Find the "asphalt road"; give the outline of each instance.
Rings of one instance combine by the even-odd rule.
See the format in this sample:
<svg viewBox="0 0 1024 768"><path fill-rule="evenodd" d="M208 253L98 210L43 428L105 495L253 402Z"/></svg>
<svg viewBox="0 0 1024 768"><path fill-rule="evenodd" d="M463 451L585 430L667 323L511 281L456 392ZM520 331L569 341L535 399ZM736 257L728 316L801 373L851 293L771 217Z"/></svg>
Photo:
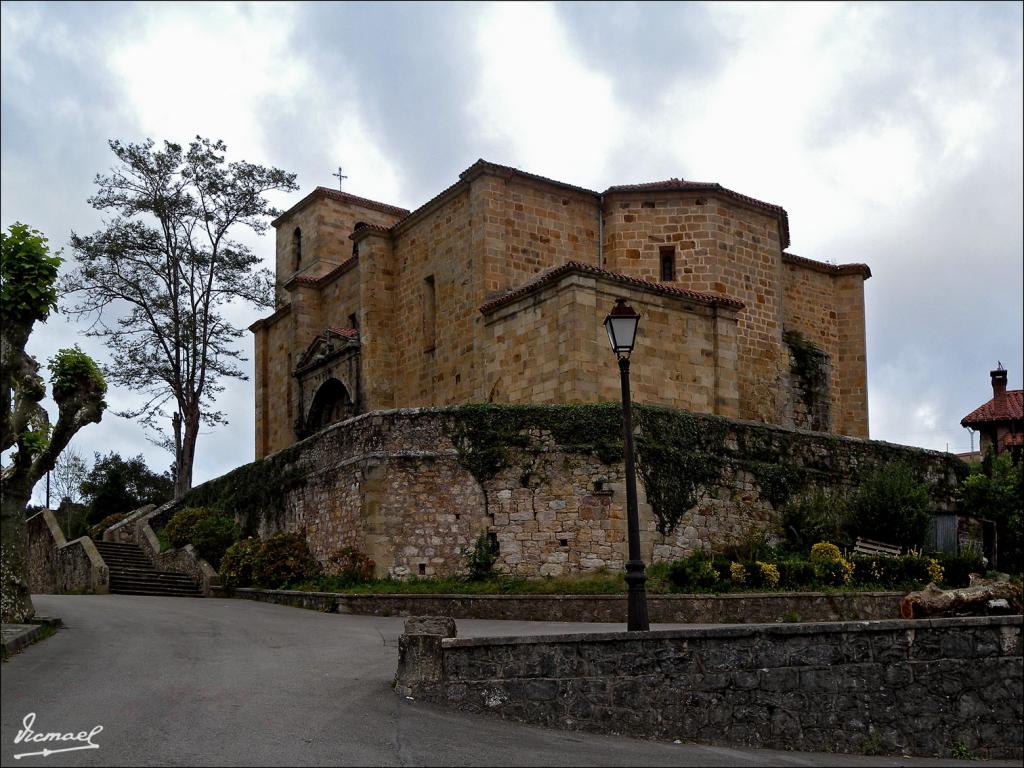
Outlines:
<svg viewBox="0 0 1024 768"><path fill-rule="evenodd" d="M57 634L15 655L2 666L2 718L0 760L1 765L218 765L270 766L277 765L622 765L671 766L944 765L950 761L796 753L664 743L552 730L506 722L486 715L470 715L398 697L389 687L397 665L397 642L403 619L336 615L240 600L109 596L37 596L34 600L39 614L60 616L66 625ZM27 714L35 713L34 732L78 732L104 726L93 740L100 748L15 759L15 755L79 743L14 744ZM595 630L614 626L516 622L458 621L459 635L471 636Z"/></svg>

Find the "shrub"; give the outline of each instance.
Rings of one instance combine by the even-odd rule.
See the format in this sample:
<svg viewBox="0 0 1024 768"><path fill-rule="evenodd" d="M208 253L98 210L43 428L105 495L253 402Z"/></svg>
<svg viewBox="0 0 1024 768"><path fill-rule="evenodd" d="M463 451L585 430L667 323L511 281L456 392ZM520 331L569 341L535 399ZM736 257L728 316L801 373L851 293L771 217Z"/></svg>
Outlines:
<svg viewBox="0 0 1024 768"><path fill-rule="evenodd" d="M321 571L319 564L309 551L304 534L278 532L263 540L261 547L255 557L252 569L253 583L270 588L278 588L291 582L303 581L316 577Z"/></svg>
<svg viewBox="0 0 1024 768"><path fill-rule="evenodd" d="M213 515L213 511L203 507L186 507L171 517L165 528L166 534L169 542L173 548L179 548L191 543L193 538L196 525L202 520Z"/></svg>
<svg viewBox="0 0 1024 768"><path fill-rule="evenodd" d="M123 513L116 513L105 517L98 523L90 527L88 531L90 538L96 539L100 538L107 528L125 519L127 515Z"/></svg>
<svg viewBox="0 0 1024 768"><path fill-rule="evenodd" d="M996 524L998 545L997 566L1003 571L1016 572L1024 571L1024 461L1014 464L1010 454L1004 453L994 457L990 451L980 467L972 469L972 474L959 486L957 499L959 514L994 520Z"/></svg>
<svg viewBox="0 0 1024 768"><path fill-rule="evenodd" d="M328 561L327 573L345 584L357 584L372 580L375 566L374 560L353 547L345 547L330 557Z"/></svg>
<svg viewBox="0 0 1024 768"><path fill-rule="evenodd" d="M214 514L202 518L193 525L191 543L199 556L209 562L214 568L218 568L222 558L226 551L238 538L240 531L233 519L223 514Z"/></svg>
<svg viewBox="0 0 1024 768"><path fill-rule="evenodd" d="M730 577L733 584L737 586L742 586L746 584L747 578L747 571L744 565L737 562L730 563Z"/></svg>
<svg viewBox="0 0 1024 768"><path fill-rule="evenodd" d="M875 471L866 477L854 493L850 503L848 523L851 534L895 544L905 548L919 546L923 543L930 517L928 510L929 496L926 485L918 481L909 467L902 464L895 464Z"/></svg>
<svg viewBox="0 0 1024 768"><path fill-rule="evenodd" d="M237 542L228 547L220 561L219 572L221 583L225 588L231 589L250 586L253 582L253 569L263 541L254 537Z"/></svg>
<svg viewBox="0 0 1024 768"><path fill-rule="evenodd" d="M791 589L809 586L815 581L815 572L810 562L800 559L788 559L777 562L780 579L780 583L784 588Z"/></svg>
<svg viewBox="0 0 1024 768"><path fill-rule="evenodd" d="M490 578L494 575L494 567L500 552L499 544L496 535L492 533L484 532L479 535L475 542L473 547L467 549L463 552L465 560L469 579L473 581L484 580Z"/></svg>
<svg viewBox="0 0 1024 768"><path fill-rule="evenodd" d="M752 568L748 568L747 571L753 574L756 585L771 589L778 588L780 581L780 573L777 567L773 564L760 561L755 561Z"/></svg>
<svg viewBox="0 0 1024 768"><path fill-rule="evenodd" d="M715 586L718 580L718 576L712 564L711 560L705 552L698 550L685 558L674 561L669 565L667 577L669 581L677 591L691 591L697 589L706 589Z"/></svg>
<svg viewBox="0 0 1024 768"><path fill-rule="evenodd" d="M831 493L819 487L815 487L791 499L783 508L781 525L783 538L793 550L804 552L813 542L841 540L844 520L846 516L846 500L836 493Z"/></svg>
<svg viewBox="0 0 1024 768"><path fill-rule="evenodd" d="M750 527L740 537L726 546L723 550L723 554L731 560L745 563L749 563L762 558L767 558L771 552L771 547L768 540L768 530L756 527Z"/></svg>
<svg viewBox="0 0 1024 768"><path fill-rule="evenodd" d="M854 572L853 581L858 584L886 587L908 586L921 587L931 581L937 584L942 580L942 567L937 560L922 555L915 551L899 557L857 555L852 558Z"/></svg>
<svg viewBox="0 0 1024 768"><path fill-rule="evenodd" d="M836 586L848 584L853 579L853 565L843 558L837 546L827 542L820 542L812 545L810 560L816 579L826 585Z"/></svg>
<svg viewBox="0 0 1024 768"><path fill-rule="evenodd" d="M947 586L955 588L969 586L969 577L971 573L983 574L986 569L980 553L975 550L965 548L960 554L939 553L935 556L937 561L944 569L944 582Z"/></svg>

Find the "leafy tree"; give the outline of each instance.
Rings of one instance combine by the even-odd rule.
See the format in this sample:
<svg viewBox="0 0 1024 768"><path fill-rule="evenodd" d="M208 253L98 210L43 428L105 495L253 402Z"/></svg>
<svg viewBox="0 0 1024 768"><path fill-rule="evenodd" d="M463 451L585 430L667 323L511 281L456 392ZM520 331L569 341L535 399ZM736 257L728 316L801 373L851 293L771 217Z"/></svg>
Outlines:
<svg viewBox="0 0 1024 768"><path fill-rule="evenodd" d="M81 487L88 474L89 470L84 459L74 446L68 445L58 458L52 471L51 476L54 493L59 504L63 504L64 499L76 504L82 500L82 492Z"/></svg>
<svg viewBox="0 0 1024 768"><path fill-rule="evenodd" d="M95 524L105 517L115 514L126 514L147 504L161 505L173 497L173 483L168 473L158 474L148 468L141 454L125 460L116 451L104 456L95 453L94 466L83 482L81 488L87 507L86 519L89 524Z"/></svg>
<svg viewBox="0 0 1024 768"><path fill-rule="evenodd" d="M861 536L899 545L904 548L920 546L924 541L930 517L928 488L923 482L919 482L912 469L904 464L894 464L876 470L863 479L850 500L848 524L851 536Z"/></svg>
<svg viewBox="0 0 1024 768"><path fill-rule="evenodd" d="M26 622L34 613L27 582L27 559L24 515L35 483L55 465L57 458L82 426L100 421L105 406L106 383L96 364L77 347L59 350L48 364L53 399L58 407L58 420L52 427L47 412L40 404L47 392L36 361L25 349L35 322L44 322L56 305L56 277L61 260L58 254L51 255L44 235L18 222L0 235L0 422L0 452L16 449L2 469L3 492L0 498L0 610L3 622Z"/></svg>
<svg viewBox="0 0 1024 768"><path fill-rule="evenodd" d="M176 499L191 487L193 462L200 425L224 423L224 415L212 405L223 378L246 378L235 363L243 358L235 343L244 333L225 318L224 305L238 299L263 307L273 307L273 278L268 270L258 268L259 258L231 236L246 227L261 235L268 227L267 218L278 214L263 196L268 192L297 190L294 174L241 161L226 163L224 143L198 137L186 148L166 141L158 150L151 139L140 144L109 142L118 164L109 175L96 175L97 194L88 200L95 209L116 214L104 229L86 237L72 233L71 241L80 264L62 286L79 297L71 311L97 318L89 334L105 339L114 360L107 374L111 382L145 394L146 402L137 409L118 414L137 419L161 435L157 442L174 452ZM158 431L168 417L173 434Z"/></svg>
<svg viewBox="0 0 1024 768"><path fill-rule="evenodd" d="M980 467L973 467L972 472L961 485L958 491L958 508L961 514L995 521L997 532L997 562L1001 569L1014 572L1024 571L1024 464L1014 464L1009 452L996 456L990 453Z"/></svg>

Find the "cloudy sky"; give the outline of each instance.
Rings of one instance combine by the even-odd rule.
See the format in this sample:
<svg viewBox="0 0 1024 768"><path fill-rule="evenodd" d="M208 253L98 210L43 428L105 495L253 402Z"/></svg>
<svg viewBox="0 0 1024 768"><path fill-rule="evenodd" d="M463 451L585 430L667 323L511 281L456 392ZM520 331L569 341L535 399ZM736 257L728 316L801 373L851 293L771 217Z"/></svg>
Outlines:
<svg viewBox="0 0 1024 768"><path fill-rule="evenodd" d="M875 275L866 285L871 437L959 453L972 444L959 419L991 396L988 372L1001 359L1013 389L1022 387L1022 314L1022 6L1018 3L853 4L485 3L136 4L2 3L2 195L1 226L21 220L47 233L55 246L66 245L71 231L91 233L102 221L87 204L95 175L112 167L107 139L187 141L197 134L226 141L230 156L296 171L302 191L275 202L285 207L318 185L332 186L338 164L344 166L346 191L413 209L450 184L479 157L593 189L673 177L712 182L784 207L789 212L793 253L831 263L867 262ZM253 458L253 389L251 380L230 386L219 401L232 423L200 437L195 480L205 480ZM171 456L147 442L138 425L109 413L74 440L79 452L144 453L152 468L166 469ZM79 335L82 328L59 315L35 332L29 347L42 360L75 341L102 360L104 347ZM273 235L247 241L272 265ZM129 392L111 392L112 411L135 402ZM239 306L232 315L244 327L259 314Z"/></svg>

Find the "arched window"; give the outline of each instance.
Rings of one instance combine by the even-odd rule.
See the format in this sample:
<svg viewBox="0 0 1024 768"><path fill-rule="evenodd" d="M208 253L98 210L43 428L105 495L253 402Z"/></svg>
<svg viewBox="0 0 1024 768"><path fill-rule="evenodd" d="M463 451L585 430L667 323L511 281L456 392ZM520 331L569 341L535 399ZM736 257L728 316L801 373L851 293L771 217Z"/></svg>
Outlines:
<svg viewBox="0 0 1024 768"><path fill-rule="evenodd" d="M301 265L302 253L302 235L300 227L295 227L293 234L293 243L292 241L293 251L294 271L298 271Z"/></svg>

